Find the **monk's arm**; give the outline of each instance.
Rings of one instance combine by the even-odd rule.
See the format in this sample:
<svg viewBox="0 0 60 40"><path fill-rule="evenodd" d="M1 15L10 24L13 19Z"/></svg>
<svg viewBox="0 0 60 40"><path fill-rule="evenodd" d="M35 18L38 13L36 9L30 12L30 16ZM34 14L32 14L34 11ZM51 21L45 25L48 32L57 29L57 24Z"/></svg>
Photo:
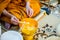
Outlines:
<svg viewBox="0 0 60 40"><path fill-rule="evenodd" d="M3 11L3 15L7 16L7 17L11 18L13 15L9 13L5 8Z"/></svg>

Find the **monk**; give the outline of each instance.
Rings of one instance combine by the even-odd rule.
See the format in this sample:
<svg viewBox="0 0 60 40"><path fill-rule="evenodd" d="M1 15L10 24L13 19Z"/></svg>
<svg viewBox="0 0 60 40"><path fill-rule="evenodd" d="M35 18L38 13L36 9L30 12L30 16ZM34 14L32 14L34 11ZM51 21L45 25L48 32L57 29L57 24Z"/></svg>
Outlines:
<svg viewBox="0 0 60 40"><path fill-rule="evenodd" d="M22 20L21 19L29 17L35 17L38 13L39 15L40 9L39 0L11 0L10 2L5 9L7 9L2 12L5 14L6 13L11 14L9 16L11 17L7 17L8 15L3 15L1 18L1 20L5 21L6 22L11 24L18 25L18 22ZM12 15L13 15L13 16L12 17Z"/></svg>
<svg viewBox="0 0 60 40"><path fill-rule="evenodd" d="M17 24L16 22L19 21L17 19L17 18L6 11L5 9L10 2L10 0L0 0L0 17L3 15L1 15L2 13L9 18L11 17L11 19L16 19L14 20L10 20L13 22ZM0 18L0 19L1 19L2 18ZM9 27L9 24L8 25ZM16 21L16 20L17 20L17 21Z"/></svg>

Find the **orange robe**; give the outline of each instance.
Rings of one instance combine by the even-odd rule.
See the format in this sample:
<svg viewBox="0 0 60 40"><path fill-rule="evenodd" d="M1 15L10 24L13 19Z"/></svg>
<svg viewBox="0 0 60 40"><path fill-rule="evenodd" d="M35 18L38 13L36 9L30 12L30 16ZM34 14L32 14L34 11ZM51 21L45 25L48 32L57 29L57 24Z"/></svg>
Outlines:
<svg viewBox="0 0 60 40"><path fill-rule="evenodd" d="M0 0L0 15L1 13L7 6L10 2L10 0Z"/></svg>
<svg viewBox="0 0 60 40"><path fill-rule="evenodd" d="M11 1L7 7L8 8L6 8L8 12L15 16L20 20L24 18L27 18L28 17L26 13L26 0L11 0ZM37 0L29 0L30 4L30 6L34 11L34 13L32 17L35 17L38 13L39 15L40 9L39 1ZM8 17L4 16L3 15L2 20L5 21L10 23L10 19ZM8 21L6 21L6 20L7 20Z"/></svg>

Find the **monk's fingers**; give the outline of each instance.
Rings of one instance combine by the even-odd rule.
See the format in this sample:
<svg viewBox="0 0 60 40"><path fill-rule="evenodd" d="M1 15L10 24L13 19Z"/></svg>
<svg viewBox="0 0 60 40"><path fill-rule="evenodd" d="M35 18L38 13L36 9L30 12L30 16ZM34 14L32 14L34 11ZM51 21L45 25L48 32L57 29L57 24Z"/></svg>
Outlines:
<svg viewBox="0 0 60 40"><path fill-rule="evenodd" d="M13 23L11 24L18 25L18 23L14 21L10 21Z"/></svg>
<svg viewBox="0 0 60 40"><path fill-rule="evenodd" d="M32 16L34 12L33 9L29 7L29 8L26 9L27 14L30 18Z"/></svg>
<svg viewBox="0 0 60 40"><path fill-rule="evenodd" d="M26 9L27 14L28 16L28 9Z"/></svg>
<svg viewBox="0 0 60 40"><path fill-rule="evenodd" d="M19 24L15 22L11 22L13 23L12 24L17 25Z"/></svg>
<svg viewBox="0 0 60 40"><path fill-rule="evenodd" d="M18 20L15 16L11 18L14 20L12 21L19 22L19 18Z"/></svg>
<svg viewBox="0 0 60 40"><path fill-rule="evenodd" d="M30 16L32 16L34 12L32 8L30 11Z"/></svg>
<svg viewBox="0 0 60 40"><path fill-rule="evenodd" d="M27 9L27 14L30 18L30 9Z"/></svg>
<svg viewBox="0 0 60 40"><path fill-rule="evenodd" d="M32 16L34 12L32 8L31 10L31 14Z"/></svg>
<svg viewBox="0 0 60 40"><path fill-rule="evenodd" d="M12 17L11 20L12 23L16 25L18 24L18 19L14 17Z"/></svg>

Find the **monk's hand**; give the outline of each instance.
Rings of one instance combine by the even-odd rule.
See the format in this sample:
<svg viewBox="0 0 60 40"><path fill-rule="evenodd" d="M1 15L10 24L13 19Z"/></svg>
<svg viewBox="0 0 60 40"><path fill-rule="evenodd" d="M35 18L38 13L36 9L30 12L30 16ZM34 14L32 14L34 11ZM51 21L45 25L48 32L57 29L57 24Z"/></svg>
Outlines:
<svg viewBox="0 0 60 40"><path fill-rule="evenodd" d="M11 17L11 21L14 25L18 25L19 20L14 16Z"/></svg>
<svg viewBox="0 0 60 40"><path fill-rule="evenodd" d="M32 8L30 7L29 2L26 4L26 11L28 16L31 17L32 17L32 16L34 12Z"/></svg>

